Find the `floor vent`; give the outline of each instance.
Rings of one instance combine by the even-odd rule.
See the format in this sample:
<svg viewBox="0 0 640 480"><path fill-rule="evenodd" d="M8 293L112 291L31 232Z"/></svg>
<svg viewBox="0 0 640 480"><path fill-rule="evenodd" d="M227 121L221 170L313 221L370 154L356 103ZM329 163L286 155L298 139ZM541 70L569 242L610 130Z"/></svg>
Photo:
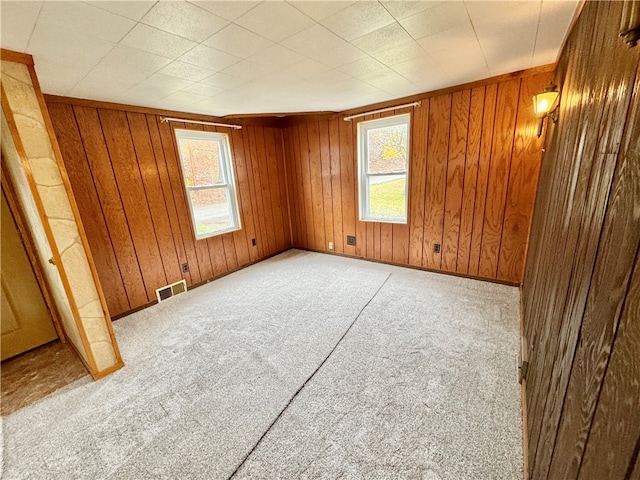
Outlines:
<svg viewBox="0 0 640 480"><path fill-rule="evenodd" d="M163 301L169 298L178 294L183 293L187 291L186 282L183 278L183 280L177 282L166 286L156 290L156 293L158 301L159 302Z"/></svg>

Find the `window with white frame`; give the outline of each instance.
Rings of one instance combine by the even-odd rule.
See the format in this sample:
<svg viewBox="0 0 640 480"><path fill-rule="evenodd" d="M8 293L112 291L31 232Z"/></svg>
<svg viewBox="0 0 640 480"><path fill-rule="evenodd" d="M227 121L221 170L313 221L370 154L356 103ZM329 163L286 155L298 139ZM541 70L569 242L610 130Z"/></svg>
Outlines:
<svg viewBox="0 0 640 480"><path fill-rule="evenodd" d="M358 161L359 183L359 203L360 219L364 221L370 221L394 223L407 223L409 137L410 115L405 114L368 121L358 122Z"/></svg>
<svg viewBox="0 0 640 480"><path fill-rule="evenodd" d="M228 135L223 133L190 130L176 129L175 132L182 169L183 176L196 238L201 239L240 229L237 198Z"/></svg>

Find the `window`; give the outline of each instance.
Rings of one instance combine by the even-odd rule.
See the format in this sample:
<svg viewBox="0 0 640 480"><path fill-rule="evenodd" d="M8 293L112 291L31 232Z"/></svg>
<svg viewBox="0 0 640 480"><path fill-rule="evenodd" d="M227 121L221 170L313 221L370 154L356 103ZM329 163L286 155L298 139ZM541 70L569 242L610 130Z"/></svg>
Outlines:
<svg viewBox="0 0 640 480"><path fill-rule="evenodd" d="M361 220L394 223L407 223L408 183L408 165L409 145L408 141L410 114L395 116L358 123L359 207Z"/></svg>
<svg viewBox="0 0 640 480"><path fill-rule="evenodd" d="M239 229L240 225L236 194L228 136L222 133L176 129L175 131L189 205L196 238L200 239L217 235Z"/></svg>

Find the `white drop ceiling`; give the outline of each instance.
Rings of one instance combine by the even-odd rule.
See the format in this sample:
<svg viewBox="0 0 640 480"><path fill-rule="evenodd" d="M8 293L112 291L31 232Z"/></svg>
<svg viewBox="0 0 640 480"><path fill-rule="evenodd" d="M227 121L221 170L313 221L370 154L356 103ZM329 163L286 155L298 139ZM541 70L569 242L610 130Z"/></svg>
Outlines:
<svg viewBox="0 0 640 480"><path fill-rule="evenodd" d="M579 0L492 1L304 1L294 2L272 1L146 1L46 2L2 0L0 6L2 48L32 54L44 93L212 115L331 111L339 111L455 85L554 62Z"/></svg>

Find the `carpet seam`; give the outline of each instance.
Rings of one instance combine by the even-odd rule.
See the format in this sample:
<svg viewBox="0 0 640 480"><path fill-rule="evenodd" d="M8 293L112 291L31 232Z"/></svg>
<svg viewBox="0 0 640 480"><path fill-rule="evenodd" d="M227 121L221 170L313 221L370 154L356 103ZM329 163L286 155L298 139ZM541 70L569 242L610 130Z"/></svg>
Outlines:
<svg viewBox="0 0 640 480"><path fill-rule="evenodd" d="M230 480L236 476L236 475L269 432L281 417L298 395L328 360L358 320L364 311L378 294L392 275L390 272L380 286L373 295L361 309L349 326L328 354L319 365L297 390L273 421L263 433L255 444L227 479Z"/></svg>

